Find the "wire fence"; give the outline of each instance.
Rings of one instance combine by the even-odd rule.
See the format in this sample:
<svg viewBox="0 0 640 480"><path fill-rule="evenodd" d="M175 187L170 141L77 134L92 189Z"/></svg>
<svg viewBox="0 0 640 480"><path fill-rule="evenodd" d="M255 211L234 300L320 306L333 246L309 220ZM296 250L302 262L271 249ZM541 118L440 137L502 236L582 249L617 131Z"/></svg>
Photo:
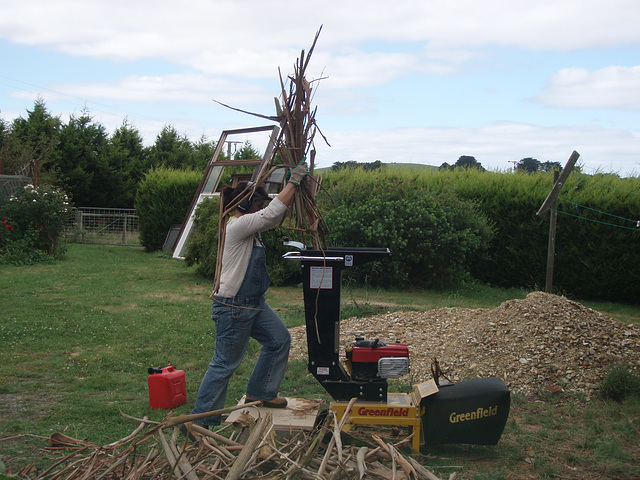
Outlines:
<svg viewBox="0 0 640 480"><path fill-rule="evenodd" d="M10 197L16 193L19 189L32 182L32 178L22 175L0 175L0 205L1 205L8 201Z"/></svg>
<svg viewBox="0 0 640 480"><path fill-rule="evenodd" d="M94 207L83 207L81 208L74 208L72 216L66 225L65 234L67 241L91 244L139 246L139 218L133 209L100 208Z"/></svg>

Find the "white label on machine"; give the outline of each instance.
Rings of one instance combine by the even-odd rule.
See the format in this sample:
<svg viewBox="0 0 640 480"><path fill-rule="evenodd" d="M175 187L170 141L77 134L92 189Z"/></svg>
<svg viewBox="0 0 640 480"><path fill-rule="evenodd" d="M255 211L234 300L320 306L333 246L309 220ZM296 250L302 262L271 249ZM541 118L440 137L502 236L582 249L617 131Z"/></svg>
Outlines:
<svg viewBox="0 0 640 480"><path fill-rule="evenodd" d="M332 289L332 273L333 267L310 267L310 288L319 289Z"/></svg>
<svg viewBox="0 0 640 480"><path fill-rule="evenodd" d="M330 375L330 368L328 367L317 367L317 375Z"/></svg>

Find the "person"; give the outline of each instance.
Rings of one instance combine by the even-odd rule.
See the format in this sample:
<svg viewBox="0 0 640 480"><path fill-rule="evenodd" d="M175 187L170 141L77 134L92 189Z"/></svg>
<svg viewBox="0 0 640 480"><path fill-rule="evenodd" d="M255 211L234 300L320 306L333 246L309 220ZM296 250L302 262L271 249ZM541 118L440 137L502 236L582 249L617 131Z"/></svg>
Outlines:
<svg viewBox="0 0 640 480"><path fill-rule="evenodd" d="M278 225L292 203L294 195L300 183L309 173L305 162L290 170L290 178L279 194L263 209L263 205L268 196L264 188L248 189L253 193L245 199L247 183L242 183L235 188L227 187L222 192L224 210L235 203L239 203L227 222L218 290L212 293L212 315L216 333L214 355L202 380L192 414L208 412L224 408L229 380L240 364L246 352L250 337L256 339L261 345L260 353L247 385L245 402L261 400L264 406L274 408L283 408L287 406L287 399L277 395L287 367L291 338L289 332L281 319L266 302L265 295L270 283L265 256L265 248L259 233ZM206 427L220 425L222 415L215 415L195 422Z"/></svg>

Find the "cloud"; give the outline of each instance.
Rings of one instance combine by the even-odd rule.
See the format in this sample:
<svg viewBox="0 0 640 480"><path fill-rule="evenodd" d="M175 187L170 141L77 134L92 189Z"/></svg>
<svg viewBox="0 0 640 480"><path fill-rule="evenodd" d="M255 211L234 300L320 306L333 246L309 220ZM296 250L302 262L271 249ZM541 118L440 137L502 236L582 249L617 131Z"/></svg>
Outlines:
<svg viewBox="0 0 640 480"><path fill-rule="evenodd" d="M194 105L213 109L215 100L241 108L247 105L264 108L265 112L257 111L257 113L271 114L273 109L273 91L257 83L195 74L171 74L167 75L132 75L110 82L57 84L41 89L17 90L11 93L12 97L30 102L37 98L41 98L49 105L74 105L76 109L86 106L90 111L119 111L121 115L146 116L132 113L146 109L165 110L164 115L169 116L174 108L182 110L192 109Z"/></svg>
<svg viewBox="0 0 640 480"><path fill-rule="evenodd" d="M319 106L319 123L333 147L319 146L322 161L416 161L433 164L454 163L460 155L474 155L486 167L509 168L511 162L530 156L543 161L562 161L577 148L584 156L636 169L636 152L640 151L633 114L640 106L640 71L624 62L640 43L640 3L636 0L396 0L390 8L389 0L348 0L311 4L290 0L135 0L60 0L7 2L0 17L0 36L8 47L2 57L11 68L3 72L5 85L2 114L21 108L13 97L31 102L41 94L53 112L81 111L83 104L112 132L127 115L150 144L166 122L195 140L203 133L215 139L221 130L261 123L255 119L214 105L214 99L239 108L265 114L274 113L273 96L280 96L279 68L284 76L291 74L302 49L307 51L320 25L324 25L306 79L329 78L320 82L314 104ZM570 126L578 108L600 109L595 123L628 127L628 131L581 125ZM61 63L55 71L42 69L42 62ZM386 125L404 125L412 128L384 130ZM33 47L13 50L11 43ZM14 59L14 50L28 58ZM532 98L538 105L523 101Z"/></svg>
<svg viewBox="0 0 640 480"><path fill-rule="evenodd" d="M296 0L212 0L135 0L50 1L31 0L4 4L0 24L0 35L13 43L31 45L81 58L106 59L114 63L158 60L184 70L174 75L135 76L93 86L66 86L79 92L102 92L109 98L135 96L139 101L151 98L155 91L165 98L202 103L207 95L233 101L240 96L230 93L245 90L244 97L254 97L262 88L250 82L270 82L267 90L278 91L278 67L284 76L292 72L295 59L308 48L321 24L323 29L307 78L319 78L325 71L331 80L322 87L335 92L344 89L358 90L385 85L396 79L414 74L444 76L459 73L469 62L488 55L492 46L516 47L529 50L565 51L593 46L638 45L640 40L636 19L640 17L640 3L635 0L469 0L397 0L390 9L388 0L347 0L314 7L314 16ZM586 95L567 92L565 73L560 72L537 101L563 106L563 98L586 101ZM608 101L614 101L615 91L608 89ZM616 105L623 104L619 93Z"/></svg>
<svg viewBox="0 0 640 480"><path fill-rule="evenodd" d="M623 110L640 110L640 66L629 67L617 66L610 66L591 72L582 68L566 68L561 70L549 80L543 92L536 97L536 101L547 105L563 107L586 108L611 108Z"/></svg>
<svg viewBox="0 0 640 480"><path fill-rule="evenodd" d="M161 76L129 76L111 83L80 84L70 85L57 85L56 90L69 92L81 96L138 102L152 102L156 101L211 105L212 99L224 98L229 101L254 102L262 100L270 94L257 84L241 81L233 81L229 79L193 74L172 74Z"/></svg>
<svg viewBox="0 0 640 480"><path fill-rule="evenodd" d="M143 58L155 58L203 69L216 65L223 70L232 58L255 60L255 70L267 76L265 66L282 65L279 60L294 58L299 49L308 47L320 24L324 24L322 42L327 49L350 45L357 49L371 42L380 42L397 50L403 44L429 45L440 48L471 49L489 45L515 46L527 49L561 51L590 47L640 43L640 30L636 26L640 14L640 3L634 0L507 0L460 0L453 2L430 0L398 0L391 9L387 0L345 0L324 5L313 5L314 13L296 0L245 0L241 1L167 0L94 0L87 2L72 0L47 1L34 0L4 5L0 28L3 37L20 44L39 45L75 56L105 58L121 61L132 61Z"/></svg>

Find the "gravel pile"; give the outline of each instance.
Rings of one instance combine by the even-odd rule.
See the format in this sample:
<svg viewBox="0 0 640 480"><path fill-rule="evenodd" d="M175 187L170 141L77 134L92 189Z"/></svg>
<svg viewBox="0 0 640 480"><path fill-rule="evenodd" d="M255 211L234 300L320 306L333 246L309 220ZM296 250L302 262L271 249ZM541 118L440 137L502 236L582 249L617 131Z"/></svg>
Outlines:
<svg viewBox="0 0 640 480"><path fill-rule="evenodd" d="M513 393L524 395L534 395L547 390L553 392L582 393L588 398L596 392L600 383L614 365L622 365L640 376L640 327L623 323L566 298L541 292L533 292L524 299L510 300L494 309L441 308L422 312L393 312L360 319L353 318L341 320L341 342L343 346L354 340L356 335L409 344L412 382L419 383L431 378L432 359L437 358L444 373L453 381L471 378L496 376L503 379ZM293 339L291 357L307 359L305 326L291 329Z"/></svg>

